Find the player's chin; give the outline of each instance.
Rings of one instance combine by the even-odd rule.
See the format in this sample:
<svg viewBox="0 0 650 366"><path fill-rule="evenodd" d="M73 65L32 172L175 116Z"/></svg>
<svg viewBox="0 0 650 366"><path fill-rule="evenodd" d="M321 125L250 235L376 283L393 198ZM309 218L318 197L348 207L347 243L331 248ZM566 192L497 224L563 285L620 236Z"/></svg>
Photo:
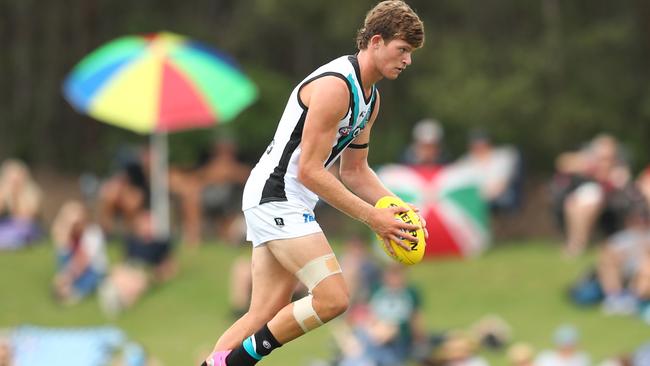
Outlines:
<svg viewBox="0 0 650 366"><path fill-rule="evenodd" d="M384 75L385 78L390 80L394 80L398 78L401 73L400 71L394 71L389 73L388 73Z"/></svg>

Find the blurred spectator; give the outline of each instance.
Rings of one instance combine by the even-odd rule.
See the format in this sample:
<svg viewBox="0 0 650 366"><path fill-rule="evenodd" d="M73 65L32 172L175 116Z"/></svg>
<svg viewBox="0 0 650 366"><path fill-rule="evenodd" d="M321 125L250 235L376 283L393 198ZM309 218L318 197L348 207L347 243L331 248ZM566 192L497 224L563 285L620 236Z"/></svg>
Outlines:
<svg viewBox="0 0 650 366"><path fill-rule="evenodd" d="M369 245L365 240L360 237L352 237L343 244L343 250L340 256L340 261L344 276L350 296L350 305L347 314L347 320L352 324L356 324L357 320L365 318L368 311L368 302L372 293L381 285L381 268L372 257L369 251Z"/></svg>
<svg viewBox="0 0 650 366"><path fill-rule="evenodd" d="M98 211L100 224L107 234L112 235L114 232L117 218L121 218L125 227L125 231L129 232L133 230L135 219L140 212L150 207L150 180L151 154L148 146L138 147L136 152L123 150L118 153L118 159L119 171L101 185L99 193Z"/></svg>
<svg viewBox="0 0 650 366"><path fill-rule="evenodd" d="M565 324L557 328L554 334L553 340L555 345L555 349L542 351L537 357L535 361L535 366L589 366L591 363L589 355L579 349L579 335L577 329L571 325Z"/></svg>
<svg viewBox="0 0 650 366"><path fill-rule="evenodd" d="M250 173L251 167L237 159L237 145L234 140L222 138L214 143L210 150L201 157L198 168L190 172L170 171L170 188L179 195L182 214L184 243L197 244L201 241L202 223L203 214L213 219L217 237L229 243L240 243L244 238L245 226L241 212L241 198L243 186Z"/></svg>
<svg viewBox="0 0 650 366"><path fill-rule="evenodd" d="M645 366L650 365L650 341L642 345L633 353L631 365L634 366Z"/></svg>
<svg viewBox="0 0 650 366"><path fill-rule="evenodd" d="M519 208L522 193L521 188L523 175L520 156L517 150L510 146L494 146L490 138L485 131L475 130L470 133L468 153L454 163L455 168L464 169L472 173L478 184L483 198L487 201L491 209L496 212L509 211Z"/></svg>
<svg viewBox="0 0 650 366"><path fill-rule="evenodd" d="M603 311L608 314L631 314L636 313L639 301L650 298L650 214L644 200L629 209L626 218L625 229L610 237L605 246L601 249L597 264L599 279L605 295L603 303Z"/></svg>
<svg viewBox="0 0 650 366"><path fill-rule="evenodd" d="M109 275L100 287L100 304L107 315L116 316L122 311L134 305L149 288L152 283L162 283L168 281L175 275L177 270L176 263L172 255L172 242L168 239L161 239L154 236L152 220L150 212L144 211L135 218L135 230L133 234L128 236L126 240L125 257L124 261L112 268Z"/></svg>
<svg viewBox="0 0 650 366"><path fill-rule="evenodd" d="M38 232L37 222L42 198L41 190L32 178L28 167L20 161L13 159L7 159L0 167L0 249L8 249L21 247L36 239Z"/></svg>
<svg viewBox="0 0 650 366"><path fill-rule="evenodd" d="M344 366L353 365L397 366L405 364L412 354L414 343L424 341L424 325L420 305L420 297L418 291L408 285L405 274L405 267L396 263L391 263L384 270L382 285L373 294L370 299L368 317L349 330L343 325L335 333L335 338L343 353L343 357L339 365Z"/></svg>
<svg viewBox="0 0 650 366"><path fill-rule="evenodd" d="M556 175L552 184L552 191L555 213L561 226L564 230L566 235L566 255L571 256L578 255L584 251L591 237L593 229L597 227L602 230L604 234L610 235L621 228L623 219L621 213L624 208L620 204L620 192L629 182L630 174L628 164L623 158L619 143L613 136L603 134L594 138L587 147L576 152L569 152L561 154L556 161Z"/></svg>
<svg viewBox="0 0 650 366"><path fill-rule="evenodd" d="M13 348L11 340L9 336L0 333L0 366L15 366L13 352Z"/></svg>
<svg viewBox="0 0 650 366"><path fill-rule="evenodd" d="M502 349L505 345L509 343L512 333L512 328L504 319L496 315L488 315L483 317L473 325L470 330L472 335L479 340L480 344L486 348L495 350Z"/></svg>
<svg viewBox="0 0 650 366"><path fill-rule="evenodd" d="M442 366L486 366L488 365L487 361L478 354L479 342L468 334L460 331L454 331L447 335L438 353L436 364Z"/></svg>
<svg viewBox="0 0 650 366"><path fill-rule="evenodd" d="M231 268L229 280L230 307L234 318L238 319L247 312L250 304L250 299L252 283L251 262L250 258L247 256L241 256L233 261Z"/></svg>
<svg viewBox="0 0 650 366"><path fill-rule="evenodd" d="M520 342L514 344L508 348L507 355L508 362L510 366L535 366L534 361L534 349L527 343Z"/></svg>
<svg viewBox="0 0 650 366"><path fill-rule="evenodd" d="M57 255L58 269L53 282L53 290L57 300L65 304L73 304L95 291L106 273L108 265L108 259L105 248L105 241L103 233L100 227L89 220L88 213L83 204L77 201L68 201L62 206L53 222L51 232Z"/></svg>
<svg viewBox="0 0 650 366"><path fill-rule="evenodd" d="M402 159L402 163L409 165L441 165L447 163L447 159L443 150L442 141L444 134L443 128L437 120L433 119L424 119L415 124L412 131L412 141L404 153Z"/></svg>

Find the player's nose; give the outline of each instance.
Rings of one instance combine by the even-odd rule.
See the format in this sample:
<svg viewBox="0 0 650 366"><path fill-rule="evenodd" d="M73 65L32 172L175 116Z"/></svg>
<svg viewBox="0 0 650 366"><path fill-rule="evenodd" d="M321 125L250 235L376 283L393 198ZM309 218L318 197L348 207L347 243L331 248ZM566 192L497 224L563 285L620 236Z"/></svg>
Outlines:
<svg viewBox="0 0 650 366"><path fill-rule="evenodd" d="M403 62L405 66L407 66L411 65L412 61L411 57L411 53L409 52L407 52L404 57L402 61Z"/></svg>

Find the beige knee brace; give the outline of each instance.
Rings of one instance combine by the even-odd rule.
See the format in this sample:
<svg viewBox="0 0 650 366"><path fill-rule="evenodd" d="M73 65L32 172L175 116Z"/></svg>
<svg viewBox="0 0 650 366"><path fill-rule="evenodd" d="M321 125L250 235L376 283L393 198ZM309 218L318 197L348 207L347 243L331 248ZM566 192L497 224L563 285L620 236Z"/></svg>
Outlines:
<svg viewBox="0 0 650 366"><path fill-rule="evenodd" d="M308 295L294 302L293 307L293 315L303 331L306 333L307 332L318 327L323 324L322 320L320 319L312 305L313 295Z"/></svg>
<svg viewBox="0 0 650 366"><path fill-rule="evenodd" d="M342 272L334 254L329 254L316 258L309 262L302 268L296 272L296 276L308 289L310 293L322 280L334 274ZM311 294L293 303L293 315L303 331L307 332L318 327L324 323L322 321L316 312L312 303L313 297Z"/></svg>
<svg viewBox="0 0 650 366"><path fill-rule="evenodd" d="M342 272L339 264L334 254L328 254L314 259L309 262L302 268L296 272L296 275L301 282L307 287L310 292L324 279L334 274L340 273Z"/></svg>

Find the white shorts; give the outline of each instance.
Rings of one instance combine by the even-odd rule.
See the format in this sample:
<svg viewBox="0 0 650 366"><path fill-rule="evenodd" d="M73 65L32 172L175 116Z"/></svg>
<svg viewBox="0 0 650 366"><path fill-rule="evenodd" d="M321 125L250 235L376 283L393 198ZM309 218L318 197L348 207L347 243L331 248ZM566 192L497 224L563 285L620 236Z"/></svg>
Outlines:
<svg viewBox="0 0 650 366"><path fill-rule="evenodd" d="M302 204L293 202L284 201L280 202L269 202L245 210L244 213L247 229L247 240L252 242L254 247L261 245L271 240L295 238L315 233L322 232L320 225L316 222L314 212Z"/></svg>

